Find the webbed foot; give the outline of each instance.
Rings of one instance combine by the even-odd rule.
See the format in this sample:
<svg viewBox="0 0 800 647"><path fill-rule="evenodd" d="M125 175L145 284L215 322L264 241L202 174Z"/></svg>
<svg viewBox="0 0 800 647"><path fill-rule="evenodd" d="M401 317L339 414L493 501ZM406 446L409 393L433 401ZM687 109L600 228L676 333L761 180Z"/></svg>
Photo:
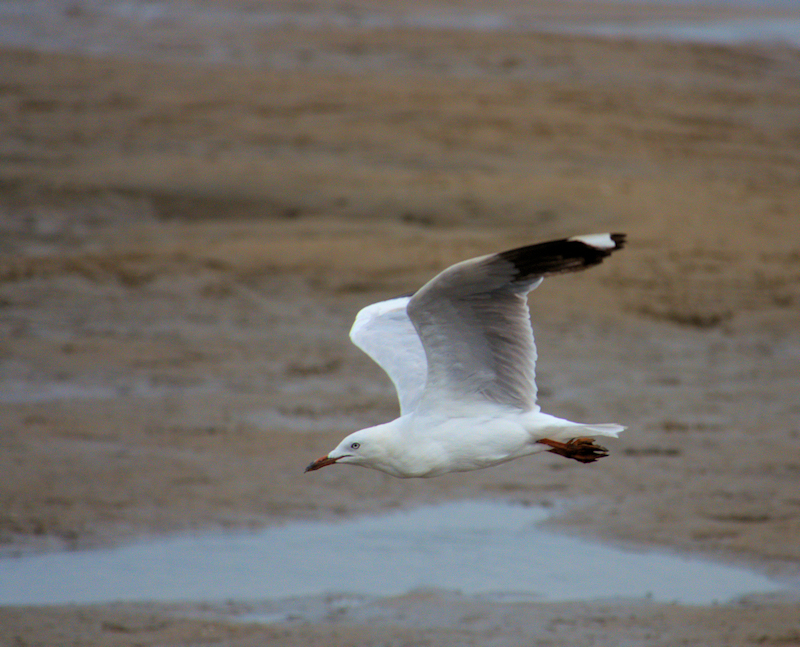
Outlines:
<svg viewBox="0 0 800 647"><path fill-rule="evenodd" d="M584 463L590 463L608 455L609 453L607 449L597 444L592 437L579 437L571 439L565 443L545 438L536 441L550 447L549 452Z"/></svg>

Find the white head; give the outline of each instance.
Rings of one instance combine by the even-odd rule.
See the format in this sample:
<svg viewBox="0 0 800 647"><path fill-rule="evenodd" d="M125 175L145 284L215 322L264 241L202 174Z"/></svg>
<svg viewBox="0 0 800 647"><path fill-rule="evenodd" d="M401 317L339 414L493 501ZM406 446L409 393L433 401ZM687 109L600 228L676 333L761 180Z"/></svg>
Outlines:
<svg viewBox="0 0 800 647"><path fill-rule="evenodd" d="M314 471L326 466L338 463L358 465L392 473L391 458L391 434L389 429L390 425L386 424L360 430L350 434L341 441L337 447L326 455L314 461L306 468L305 472Z"/></svg>

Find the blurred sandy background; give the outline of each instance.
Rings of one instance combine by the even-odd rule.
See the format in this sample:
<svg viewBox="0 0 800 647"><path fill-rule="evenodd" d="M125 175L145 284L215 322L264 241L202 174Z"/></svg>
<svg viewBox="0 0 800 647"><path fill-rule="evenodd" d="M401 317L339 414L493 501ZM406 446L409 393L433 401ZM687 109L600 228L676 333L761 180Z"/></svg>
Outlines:
<svg viewBox="0 0 800 647"><path fill-rule="evenodd" d="M557 523L564 530L634 546L653 546L740 563L795 582L800 574L800 398L800 50L778 45L715 45L597 38L497 25L497 15L530 25L737 14L735 10L591 4L447 3L442 4L211 2L149 4L51 1L3 14L5 46L0 51L0 538L5 556L24 550L82 548L186 529L255 528L294 519L327 519L446 499L492 497L543 504L576 503ZM545 411L577 419L628 425L610 457L588 467L542 455L488 470L423 481L400 481L371 471L341 468L304 475L302 469L349 431L394 417L397 408L390 383L347 339L349 324L362 305L412 291L450 262L528 242L611 229L629 233L629 247L597 270L547 281L530 299L540 356L540 399ZM730 606L700 607L587 603L460 608L441 599L442 623L360 624L340 618L328 622L262 625L196 617L198 610L160 605L0 609L0 643L11 645L800 645L800 604L786 600L754 599ZM392 601L413 615L416 598Z"/></svg>

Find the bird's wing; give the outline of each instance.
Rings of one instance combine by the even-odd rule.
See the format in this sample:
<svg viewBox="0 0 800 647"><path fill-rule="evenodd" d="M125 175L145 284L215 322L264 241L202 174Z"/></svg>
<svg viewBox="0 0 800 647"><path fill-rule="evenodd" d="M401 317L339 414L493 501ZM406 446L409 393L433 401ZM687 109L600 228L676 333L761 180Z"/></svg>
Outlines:
<svg viewBox="0 0 800 647"><path fill-rule="evenodd" d="M406 296L376 303L364 308L359 312L351 329L350 336L353 343L373 359L389 376L396 388L402 415L415 409L424 388L427 371L426 355L419 337L407 313L407 305L411 297Z"/></svg>
<svg viewBox="0 0 800 647"><path fill-rule="evenodd" d="M514 407L526 411L536 408L535 364L537 355L527 305L527 294L538 285L545 276L584 269L597 264L625 243L623 234L594 234L536 244L461 262L443 271L420 289L407 305L408 314L418 333L427 358L427 380L417 411L457 410L475 403L490 403Z"/></svg>

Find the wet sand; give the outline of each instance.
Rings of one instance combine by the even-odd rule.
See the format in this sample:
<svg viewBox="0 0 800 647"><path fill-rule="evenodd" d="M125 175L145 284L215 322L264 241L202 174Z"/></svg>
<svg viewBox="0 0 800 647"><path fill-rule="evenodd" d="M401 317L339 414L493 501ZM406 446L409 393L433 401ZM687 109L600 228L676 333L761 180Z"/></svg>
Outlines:
<svg viewBox="0 0 800 647"><path fill-rule="evenodd" d="M713 46L496 31L286 26L278 31L236 23L217 58L206 56L204 34L175 20L153 20L135 54L2 49L0 168L0 428L0 534L4 552L90 547L173 531L265 527L294 519L331 519L449 499L494 498L568 507L554 524L568 533L728 560L796 582L800 560L800 397L800 217L800 52L777 46ZM335 445L345 432L394 417L396 405L389 381L346 338L357 309L378 299L408 293L450 262L527 242L608 229L628 232L630 246L599 269L547 281L530 299L539 352L540 401L545 411L575 419L628 425L609 458L587 466L541 455L484 471L403 482L371 471L341 468L303 475L303 466ZM248 608L133 604L92 607L0 609L2 644L227 645L547 644L551 645L800 644L800 605L789 599L752 598L736 604L697 608L643 603L501 604L421 591L382 602L367 616L334 608L311 623L239 624L231 616ZM61 17L114 32L103 13L75 8Z"/></svg>

